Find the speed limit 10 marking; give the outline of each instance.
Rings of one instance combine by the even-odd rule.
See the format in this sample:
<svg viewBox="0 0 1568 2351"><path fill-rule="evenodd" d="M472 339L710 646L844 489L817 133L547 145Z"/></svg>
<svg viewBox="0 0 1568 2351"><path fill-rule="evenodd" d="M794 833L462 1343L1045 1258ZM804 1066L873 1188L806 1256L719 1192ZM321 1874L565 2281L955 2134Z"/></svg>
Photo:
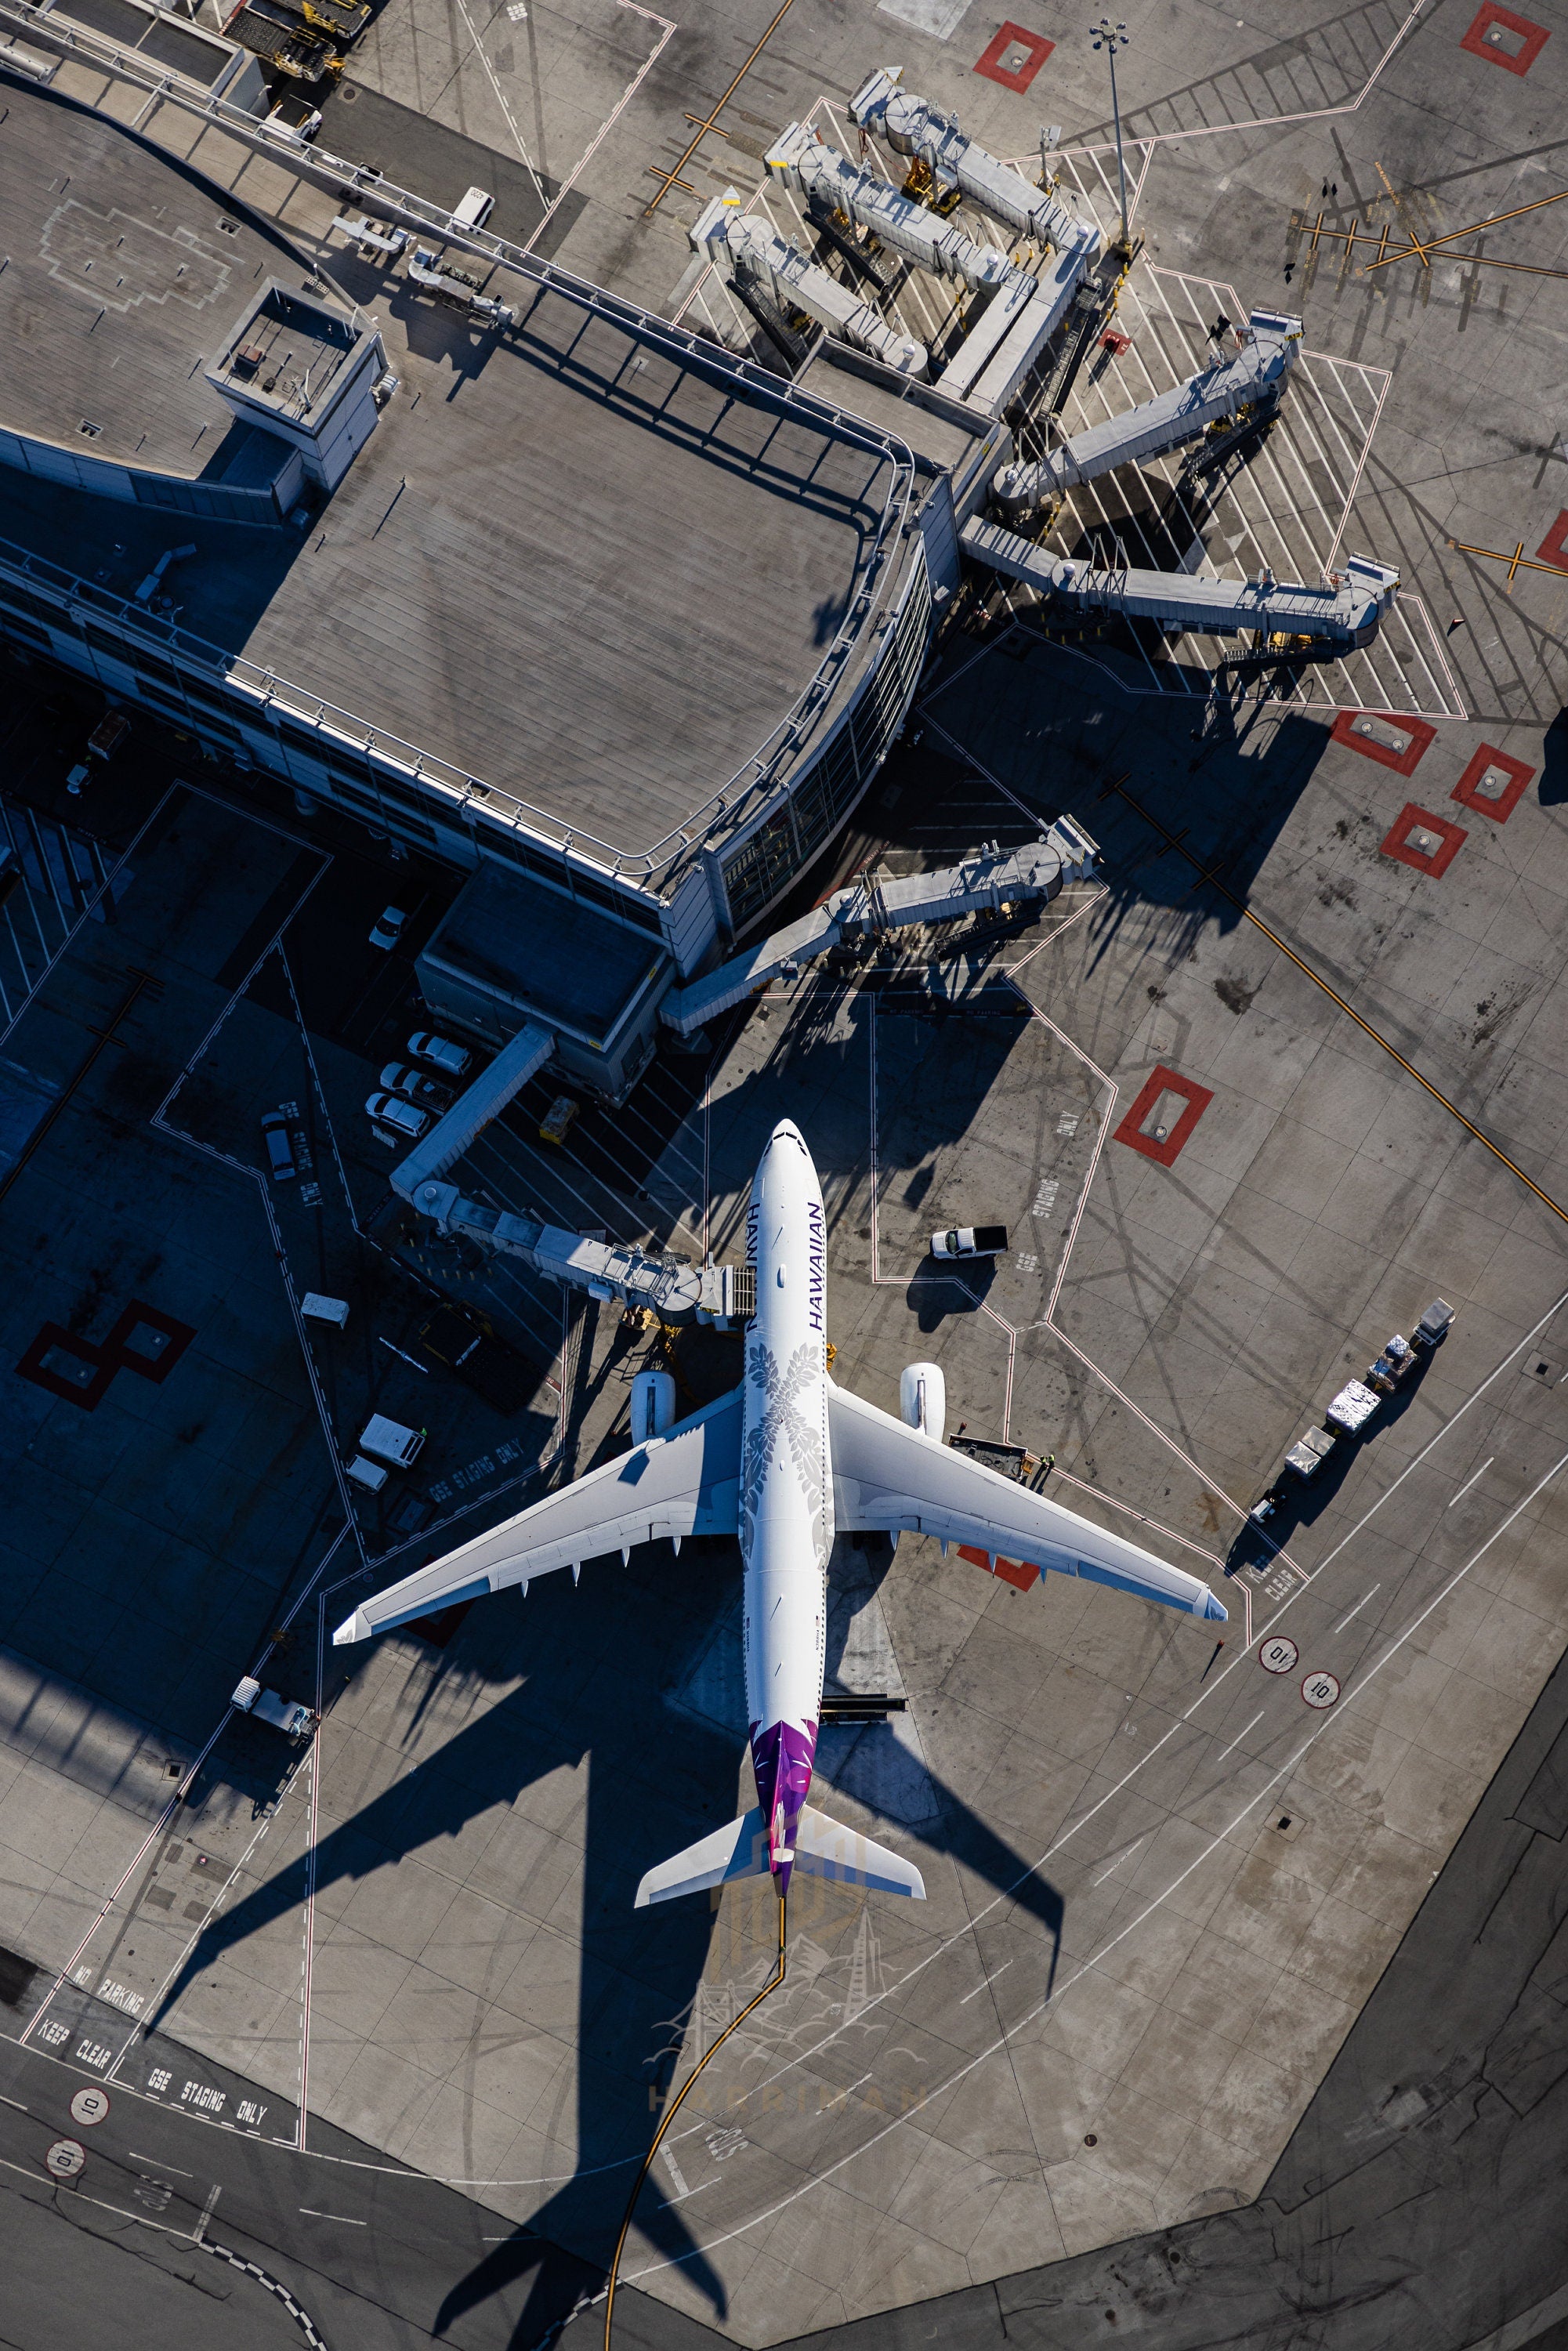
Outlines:
<svg viewBox="0 0 1568 2351"><path fill-rule="evenodd" d="M71 2098L69 2109L72 2119L80 2126L90 2126L99 2124L106 2118L110 2109L110 2101L106 2090L93 2085L87 2085L76 2092Z"/></svg>
<svg viewBox="0 0 1568 2351"><path fill-rule="evenodd" d="M1298 1646L1290 1638L1283 1636L1270 1636L1259 1645L1259 1660L1264 1670L1274 1675L1284 1675L1293 1670L1299 1660Z"/></svg>
<svg viewBox="0 0 1568 2351"><path fill-rule="evenodd" d="M86 2160L85 2150L79 2142L70 2139L59 2139L51 2145L44 2158L46 2168L54 2176L60 2179L73 2178L83 2170Z"/></svg>
<svg viewBox="0 0 1568 2351"><path fill-rule="evenodd" d="M1301 1696L1309 1707L1319 1711L1332 1707L1341 1696L1341 1683L1333 1674L1319 1670L1308 1674L1301 1682Z"/></svg>

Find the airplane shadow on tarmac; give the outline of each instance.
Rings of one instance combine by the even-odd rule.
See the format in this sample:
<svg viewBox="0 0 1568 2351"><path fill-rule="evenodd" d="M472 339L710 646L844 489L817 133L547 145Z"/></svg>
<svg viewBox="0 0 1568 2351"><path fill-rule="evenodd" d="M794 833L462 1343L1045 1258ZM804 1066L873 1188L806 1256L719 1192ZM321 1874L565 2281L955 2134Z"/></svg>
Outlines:
<svg viewBox="0 0 1568 2351"><path fill-rule="evenodd" d="M409 1855L424 1853L439 1869L441 1845L556 1772L588 1767L576 2031L576 2168L530 2218L449 2292L435 2333L502 2290L531 2280L515 2343L532 2344L599 2287L634 2174L656 2124L656 2092L666 2091L679 2061L668 2021L693 2001L718 1919L706 1897L635 1912L632 1902L642 1870L734 1814L742 1742L685 1710L672 1717L661 1699L696 1651L693 1616L713 1621L739 1591L738 1547L684 1545L674 1606L668 1543L639 1547L627 1569L618 1560L586 1565L579 1592L562 1576L538 1584L528 1601L507 1593L476 1611L437 1670L461 1687L524 1671L528 1677L319 1839L315 1856L315 1901ZM1052 1942L1046 1991L1056 1972L1064 1910L1062 1896L966 1804L933 1778L934 1817L896 1832L896 1844L952 1855L1044 1926ZM186 1991L224 1955L305 1903L305 1858L280 1870L204 1928L144 2029L166 2028ZM638 2203L638 2230L663 2260L680 2262L722 2319L727 2291L679 2215L652 2187ZM324 1800L331 1804L330 1757L323 1771Z"/></svg>
<svg viewBox="0 0 1568 2351"><path fill-rule="evenodd" d="M342 1911L342 1889L413 1855L519 1915L507 1997L475 1994L475 2025L492 1999L491 2037L516 2018L514 2045L556 2029L575 2052L575 2167L518 2229L453 2287L436 2320L437 2334L496 2295L527 2283L517 2345L536 2343L600 2286L631 2188L681 2053L669 2020L689 2012L722 1917L704 1897L634 1911L636 1883L647 1867L731 1818L750 1798L743 1701L695 1707L680 1696L728 1610L738 1614L740 1560L733 1540L700 1539L685 1543L677 1562L667 1541L585 1566L580 1589L559 1574L476 1605L439 1656L397 1635L409 1687L366 1731L338 1732L331 1710L371 1652L333 1651L322 1740L322 1802L328 1818L344 1810L342 1786L381 1738L373 1769L397 1771L397 1744L411 1757L389 1785L327 1829L316 1847L314 1885L319 1922ZM727 1164L749 1165L779 1117L792 1114L811 1136L831 1196L849 1196L867 1173L865 1003L852 1008L860 1036L821 1035L822 1008L810 1000L726 1105L720 1147ZM848 1747L846 1732L825 1733L818 1801L831 1804L835 1776L889 1821L899 1849L952 1856L1043 1928L1051 1946L1041 1989L1049 1996L1061 1952L1062 1895L927 1768L925 1807L875 1802L892 1727L873 1724ZM918 1135L883 1169L891 1186L920 1189L919 1171L941 1140L959 1133L1022 1029L1018 1021L898 1022L904 1041L883 1072L889 1084L925 1072ZM166 2023L194 1980L253 1935L303 1907L307 1863L285 1866L204 1928L145 2029ZM727 2289L674 2205L650 2186L638 2204L638 2230L662 2260L679 2262L722 2319ZM530 1824L549 1807L518 1801L557 1774L583 1773L586 1801L559 1844L581 1834L581 1857L556 1855L556 1883L537 1856L555 1842ZM894 1552L868 1542L852 1557L841 1545L833 1591L851 1616L882 1581ZM578 1991L575 2023L548 2017L549 1971L529 1955L574 1946ZM559 1930L546 1922L565 1860L581 1873L581 1920ZM739 1364L687 1362L695 1387L731 1385ZM474 1848L487 1816L497 1823L491 1845L458 1865L445 1860L461 1836ZM425 1746L435 1708L459 1726L434 1750ZM830 1674L844 1661L830 1641ZM949 1308L970 1302L948 1287Z"/></svg>

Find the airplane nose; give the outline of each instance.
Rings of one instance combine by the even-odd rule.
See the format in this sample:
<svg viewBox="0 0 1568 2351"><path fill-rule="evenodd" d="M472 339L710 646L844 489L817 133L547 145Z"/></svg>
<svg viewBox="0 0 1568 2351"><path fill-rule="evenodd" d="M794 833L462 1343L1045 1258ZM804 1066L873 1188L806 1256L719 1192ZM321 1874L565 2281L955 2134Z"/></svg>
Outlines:
<svg viewBox="0 0 1568 2351"><path fill-rule="evenodd" d="M803 1148L803 1139L794 1123L787 1119L779 1122L772 1132L770 1143L787 1141Z"/></svg>

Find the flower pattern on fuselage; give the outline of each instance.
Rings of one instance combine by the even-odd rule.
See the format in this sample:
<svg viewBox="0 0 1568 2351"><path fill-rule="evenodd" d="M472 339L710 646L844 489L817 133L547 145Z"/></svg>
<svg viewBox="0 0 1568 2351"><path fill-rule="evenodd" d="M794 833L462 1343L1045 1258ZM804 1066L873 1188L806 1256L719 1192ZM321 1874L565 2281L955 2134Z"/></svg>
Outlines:
<svg viewBox="0 0 1568 2351"><path fill-rule="evenodd" d="M740 1468L740 1495L743 1552L749 1558L755 1539L757 1511L760 1504L768 1468L781 1441L786 1446L814 1520L820 1565L826 1565L821 1554L823 1447L821 1430L811 1428L801 1407L801 1395L820 1369L820 1352L810 1341L795 1349L782 1368L765 1342L754 1338L747 1348L747 1382L752 1391L760 1390L765 1400L762 1413L747 1429Z"/></svg>

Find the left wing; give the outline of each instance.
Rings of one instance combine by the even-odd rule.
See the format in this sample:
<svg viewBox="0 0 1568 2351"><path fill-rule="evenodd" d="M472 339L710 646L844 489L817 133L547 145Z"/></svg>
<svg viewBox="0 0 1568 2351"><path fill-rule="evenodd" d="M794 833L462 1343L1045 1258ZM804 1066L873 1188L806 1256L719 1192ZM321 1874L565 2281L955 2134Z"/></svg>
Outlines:
<svg viewBox="0 0 1568 2351"><path fill-rule="evenodd" d="M1227 1611L1205 1583L928 1437L830 1383L829 1429L837 1527L841 1531L913 1531L956 1542L1123 1590L1214 1621L1226 1621Z"/></svg>
<svg viewBox="0 0 1568 2351"><path fill-rule="evenodd" d="M742 1395L738 1389L660 1437L650 1439L362 1603L333 1634L335 1646L352 1643L457 1602L471 1600L568 1565L577 1569L584 1560L662 1537L737 1531Z"/></svg>

